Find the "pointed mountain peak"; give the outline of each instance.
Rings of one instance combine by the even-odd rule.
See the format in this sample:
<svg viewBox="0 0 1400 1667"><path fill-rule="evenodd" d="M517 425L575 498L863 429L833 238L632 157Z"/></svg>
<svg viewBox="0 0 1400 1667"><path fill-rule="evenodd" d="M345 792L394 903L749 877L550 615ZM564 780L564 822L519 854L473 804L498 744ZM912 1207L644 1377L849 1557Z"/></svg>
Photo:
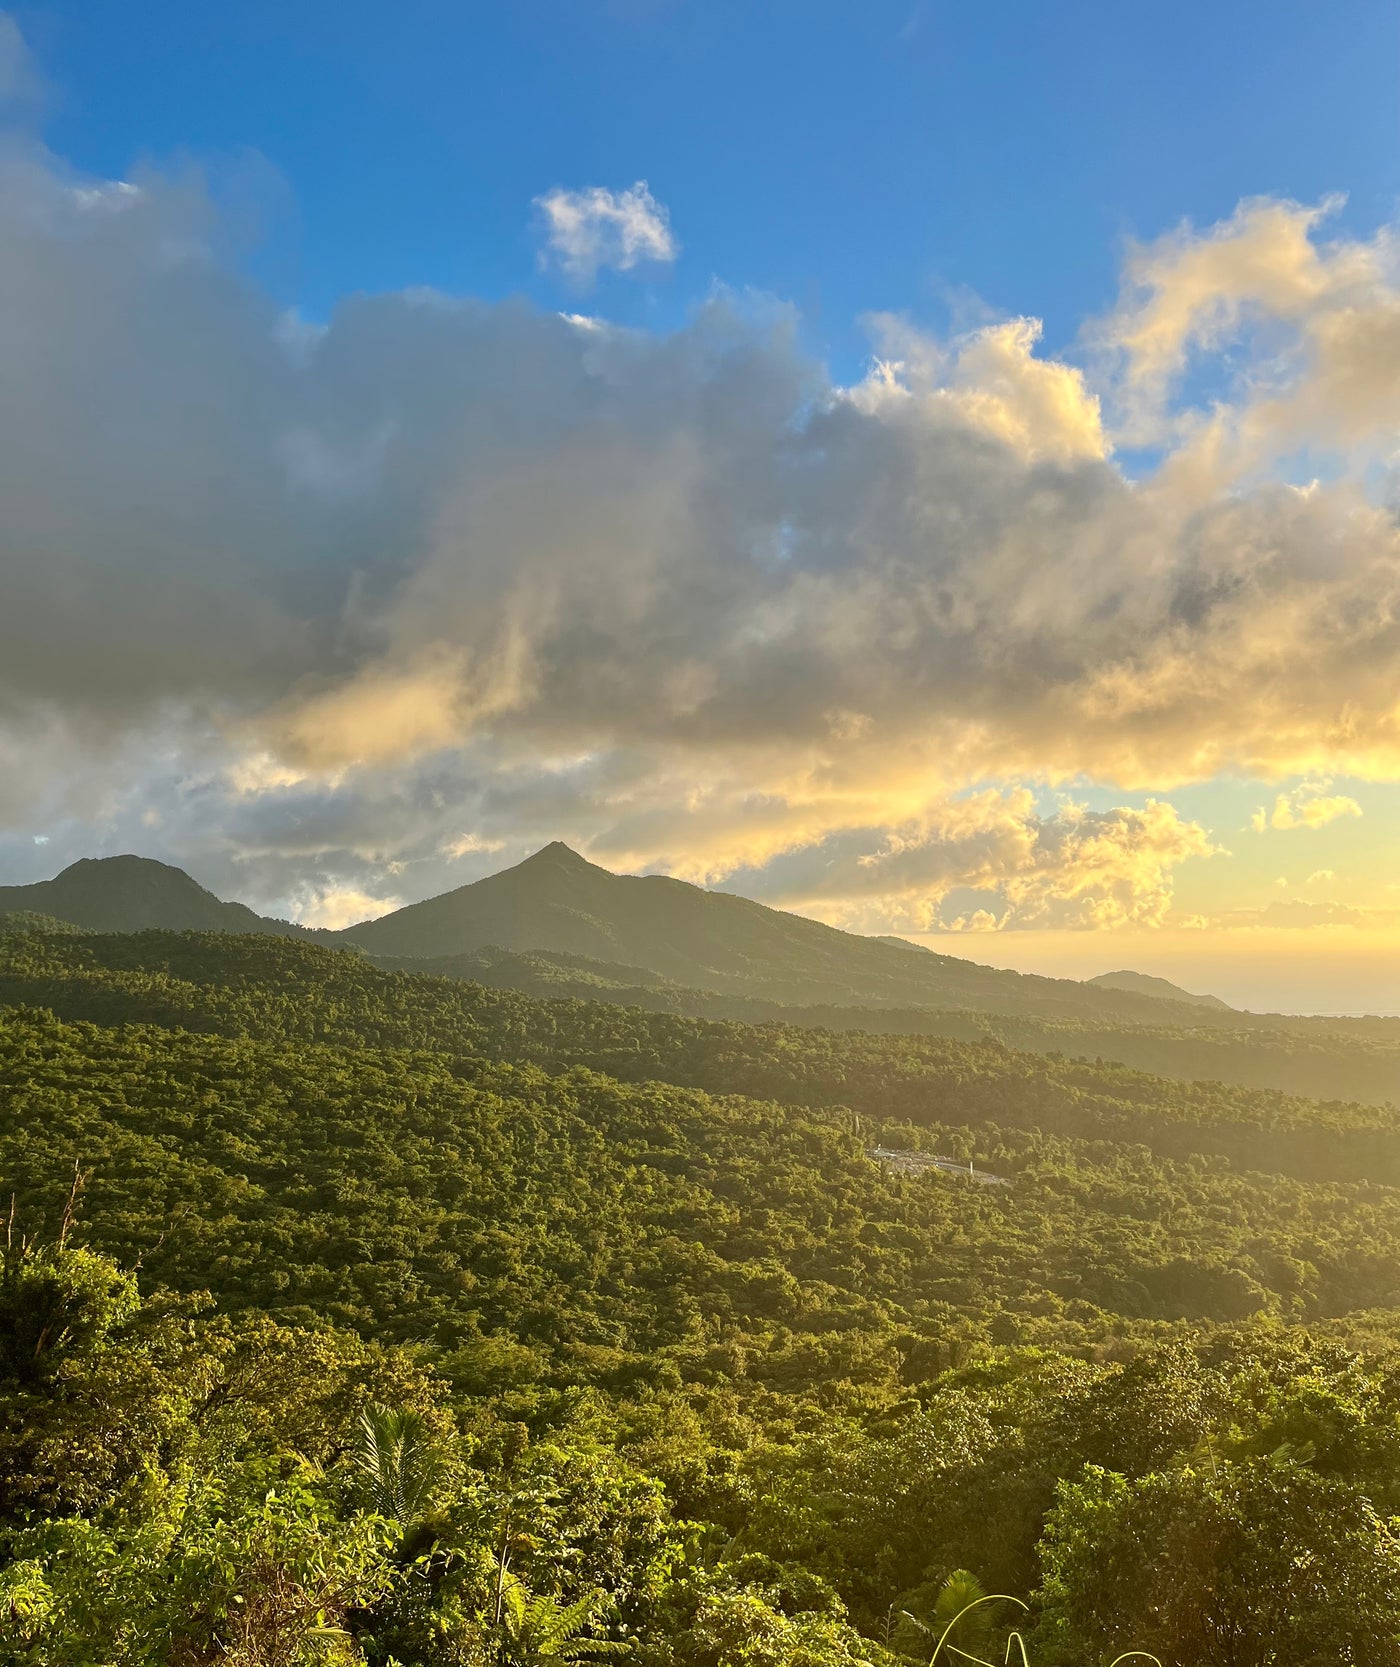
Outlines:
<svg viewBox="0 0 1400 1667"><path fill-rule="evenodd" d="M595 866L585 858L562 841L553 841L524 860L520 866L548 863L553 866L571 866L579 868L591 868Z"/></svg>

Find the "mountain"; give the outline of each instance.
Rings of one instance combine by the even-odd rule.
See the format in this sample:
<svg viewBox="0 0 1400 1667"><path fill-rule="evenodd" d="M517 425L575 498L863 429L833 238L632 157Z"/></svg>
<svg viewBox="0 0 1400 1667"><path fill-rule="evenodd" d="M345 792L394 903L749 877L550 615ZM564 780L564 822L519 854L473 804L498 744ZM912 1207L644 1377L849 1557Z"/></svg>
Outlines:
<svg viewBox="0 0 1400 1667"><path fill-rule="evenodd" d="M1100 975L1084 982L1099 988L1117 990L1226 1011L1235 1011L1228 1004L1216 996L1189 992L1163 978L1128 970L1121 970Z"/></svg>
<svg viewBox="0 0 1400 1667"><path fill-rule="evenodd" d="M370 955L366 958L385 972L441 978L548 999L566 998L705 1020L892 1037L943 1038L954 1041L994 1041L1022 1053L1114 1062L1159 1077L1195 1082L1212 1081L1331 1100L1344 1099L1375 1105L1400 1104L1400 1019L1343 1019L1258 1014L1149 995L1143 1003L1144 1016L1127 1021L1099 1010L1075 1013L1036 1011L1021 990L1019 1007L1002 997L977 1006L951 1007L789 1003L684 986L644 969L549 951L516 951L487 947L456 956L427 958Z"/></svg>
<svg viewBox="0 0 1400 1667"><path fill-rule="evenodd" d="M229 945L231 958L272 952L275 938L349 951L320 964L370 960L389 973L429 975L481 987L715 1021L998 1044L1027 1053L1108 1060L1163 1077L1221 1082L1378 1104L1400 1101L1400 1020L1316 1019L1250 1014L1129 972L1130 988L1024 976L941 955L910 943L856 936L748 901L666 879L615 876L561 846L551 846L512 870L343 933L305 930L221 901L177 868L132 856L77 863L48 883L0 889L0 945L74 933L72 953L84 967L95 957L145 955L138 941L90 935L135 932L158 926L174 932L259 934L263 947ZM16 986L1 998L65 1011L88 975L74 971L41 992ZM602 956L567 948L509 948L510 941L603 946ZM478 940L476 946L444 954L421 953L434 940L451 944ZM405 954L380 948L381 934L408 948Z"/></svg>
<svg viewBox="0 0 1400 1667"><path fill-rule="evenodd" d="M285 922L266 919L241 903L221 901L179 868L135 855L79 860L52 879L28 885L0 887L0 916L34 913L98 932L132 932L150 929L203 930L302 936L302 929Z"/></svg>
<svg viewBox="0 0 1400 1667"><path fill-rule="evenodd" d="M905 938L896 935L880 934L874 936L873 941L890 945L894 947L918 953L932 953L925 945L917 944Z"/></svg>
<svg viewBox="0 0 1400 1667"><path fill-rule="evenodd" d="M752 901L663 876L617 876L556 841L513 868L336 934L375 957L438 962L489 948L579 957L696 990L790 1005L899 1006L1099 1018L1128 1022L1163 1022L1161 996L1001 971L955 957L851 933Z"/></svg>

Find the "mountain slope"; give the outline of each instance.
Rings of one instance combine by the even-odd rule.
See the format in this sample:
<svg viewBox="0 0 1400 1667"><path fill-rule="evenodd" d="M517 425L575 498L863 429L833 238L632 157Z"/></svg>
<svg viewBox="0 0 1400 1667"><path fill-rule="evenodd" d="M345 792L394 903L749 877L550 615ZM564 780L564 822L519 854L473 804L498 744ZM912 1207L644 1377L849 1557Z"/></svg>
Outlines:
<svg viewBox="0 0 1400 1667"><path fill-rule="evenodd" d="M1126 969L1099 975L1084 982L1095 987L1129 992L1225 1011L1234 1011L1228 1004L1216 996L1189 992L1163 978Z"/></svg>
<svg viewBox="0 0 1400 1667"><path fill-rule="evenodd" d="M27 885L0 887L0 914L37 913L97 932L131 932L151 929L204 930L301 936L303 930L286 922L265 919L241 903L223 902L182 870L155 860L132 855L79 860L50 880Z"/></svg>
<svg viewBox="0 0 1400 1667"><path fill-rule="evenodd" d="M490 947L519 952L549 952L637 968L690 988L789 1004L933 1007L1162 1023L1162 998L1009 972L848 932L739 897L659 876L618 876L593 864L558 842L509 870L345 930L338 937L376 956L441 960Z"/></svg>
<svg viewBox="0 0 1400 1667"><path fill-rule="evenodd" d="M1314 1097L1386 1105L1400 1103L1400 1019L1355 1020L1257 1015L1224 1007L1185 1005L1154 997L1156 1024L1088 1014L1067 1017L991 1009L787 1003L686 987L640 969L547 951L511 951L490 947L457 956L433 959L371 955L369 961L387 971L442 977L540 997L614 1003L651 1012L754 1025L786 1024L806 1029L971 1041L994 1040L1017 1051L1110 1061L1169 1079L1218 1082Z"/></svg>
<svg viewBox="0 0 1400 1667"><path fill-rule="evenodd" d="M473 1060L539 1068L551 1075L580 1066L623 1082L658 1083L797 1106L839 1107L838 1118L892 1119L899 1126L1012 1127L1068 1138L1125 1142L1172 1159L1204 1156L1311 1182L1325 1179L1400 1185L1400 1131L1392 1107L1310 1102L1289 1094L1208 1082L1168 1082L1106 1062L1018 1052L981 1032L982 1016L968 1015L966 1036L909 1036L706 1020L590 1001L546 1000L419 972L385 972L364 956L270 935L152 932L137 934L24 934L0 939L0 1013L8 1008L151 1034L153 1029L257 1040L289 1046L386 1049L400 1056L438 1054L465 1068ZM1339 1041L1353 1055L1368 1051L1395 1076L1400 1040L1356 1023ZM1312 1042L1284 1034L1267 1041L1311 1051ZM1009 1032L1038 1022L1003 1020Z"/></svg>

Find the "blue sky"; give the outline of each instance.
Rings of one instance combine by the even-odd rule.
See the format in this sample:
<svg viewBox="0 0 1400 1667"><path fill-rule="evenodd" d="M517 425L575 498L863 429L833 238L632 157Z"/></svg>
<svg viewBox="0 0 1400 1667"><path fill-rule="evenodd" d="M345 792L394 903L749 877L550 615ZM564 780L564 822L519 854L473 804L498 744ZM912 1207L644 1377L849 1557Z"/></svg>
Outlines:
<svg viewBox="0 0 1400 1667"><path fill-rule="evenodd" d="M496 5L62 0L0 13L0 572L0 879L34 880L81 856L143 850L264 911L338 925L471 881L561 837L614 869L669 872L867 931L899 931L987 961L1077 974L1134 964L1257 1006L1400 1009L1400 224L1400 9L1392 4L941 4L934 0L522 0Z"/></svg>
<svg viewBox="0 0 1400 1667"><path fill-rule="evenodd" d="M562 286L537 270L530 202L549 187L644 180L669 208L682 250L673 270L644 280L607 276L590 303L617 320L670 325L715 282L768 291L800 307L812 347L847 377L869 349L858 321L870 309L902 311L936 324L984 305L1043 317L1050 347L1071 344L1082 320L1112 299L1123 238L1226 217L1243 196L1350 197L1342 220L1364 230L1391 219L1400 185L1400 8L1380 0L1234 0L1157 5L916 0L520 0L494 4L301 0L192 5L185 0L89 0L22 9L17 15L56 88L46 132L55 150L90 172L117 178L140 159L190 155L222 174L224 189L264 223L257 269L288 304L323 318L345 293L425 284L493 298L521 291L556 305ZM248 160L263 157L281 185Z"/></svg>

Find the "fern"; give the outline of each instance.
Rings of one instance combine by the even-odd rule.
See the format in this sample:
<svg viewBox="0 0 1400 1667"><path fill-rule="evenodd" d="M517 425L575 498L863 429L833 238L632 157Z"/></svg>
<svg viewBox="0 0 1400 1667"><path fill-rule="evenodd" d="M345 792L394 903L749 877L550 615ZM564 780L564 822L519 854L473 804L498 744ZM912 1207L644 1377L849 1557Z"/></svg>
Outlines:
<svg viewBox="0 0 1400 1667"><path fill-rule="evenodd" d="M566 1606L547 1594L530 1594L520 1579L508 1570L501 1570L497 1611L497 1660L501 1667L534 1667L540 1663L582 1662L628 1653L630 1646L620 1641L584 1636L604 1600L601 1592L587 1593Z"/></svg>

